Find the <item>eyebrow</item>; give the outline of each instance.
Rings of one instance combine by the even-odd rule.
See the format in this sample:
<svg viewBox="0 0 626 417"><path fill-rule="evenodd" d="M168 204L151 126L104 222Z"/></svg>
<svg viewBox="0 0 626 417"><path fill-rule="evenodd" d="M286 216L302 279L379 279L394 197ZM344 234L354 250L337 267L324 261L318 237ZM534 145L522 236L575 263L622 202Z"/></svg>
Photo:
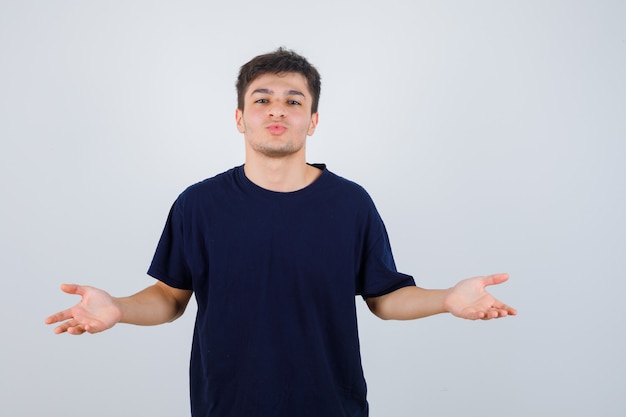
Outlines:
<svg viewBox="0 0 626 417"><path fill-rule="evenodd" d="M274 91L266 88L258 88L251 92L251 95L256 93L272 95L274 94ZM295 95L305 97L305 95L301 92L297 90L288 90L286 95Z"/></svg>

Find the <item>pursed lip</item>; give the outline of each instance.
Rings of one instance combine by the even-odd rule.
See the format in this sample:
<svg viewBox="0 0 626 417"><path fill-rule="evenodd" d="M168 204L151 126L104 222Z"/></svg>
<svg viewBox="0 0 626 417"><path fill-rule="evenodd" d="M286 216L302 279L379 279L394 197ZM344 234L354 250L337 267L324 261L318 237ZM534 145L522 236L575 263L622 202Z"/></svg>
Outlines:
<svg viewBox="0 0 626 417"><path fill-rule="evenodd" d="M271 134L276 135L282 134L287 128L286 126L280 123L272 123L266 126L266 128Z"/></svg>

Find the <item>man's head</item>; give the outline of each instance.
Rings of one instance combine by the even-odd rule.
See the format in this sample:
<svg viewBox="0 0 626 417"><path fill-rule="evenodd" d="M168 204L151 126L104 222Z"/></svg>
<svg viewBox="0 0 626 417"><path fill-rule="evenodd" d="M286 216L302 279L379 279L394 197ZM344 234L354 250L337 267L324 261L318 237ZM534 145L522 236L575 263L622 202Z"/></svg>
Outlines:
<svg viewBox="0 0 626 417"><path fill-rule="evenodd" d="M265 74L297 73L302 75L307 80L307 86L312 97L312 102L311 113L317 113L319 98L321 90L321 79L317 70L302 56L294 52L281 47L273 52L257 56L241 67L236 85L237 89L238 103L238 109L243 112L245 94L250 84L258 77Z"/></svg>

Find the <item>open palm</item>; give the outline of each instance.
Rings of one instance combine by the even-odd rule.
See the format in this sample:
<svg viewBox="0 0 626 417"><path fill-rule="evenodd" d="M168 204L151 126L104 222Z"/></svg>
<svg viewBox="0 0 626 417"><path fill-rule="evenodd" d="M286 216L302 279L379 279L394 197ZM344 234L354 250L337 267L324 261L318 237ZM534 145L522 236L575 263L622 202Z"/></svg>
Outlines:
<svg viewBox="0 0 626 417"><path fill-rule="evenodd" d="M461 281L454 286L445 300L446 309L455 316L472 320L481 319L486 320L516 314L516 310L502 303L486 291L485 286L499 284L508 280L508 274L495 274L490 276L472 278Z"/></svg>
<svg viewBox="0 0 626 417"><path fill-rule="evenodd" d="M80 302L74 306L50 316L46 320L46 324L63 322L54 329L55 333L60 333L67 332L71 334L78 335L85 333L97 333L111 328L121 320L122 313L115 301L107 292L96 288L71 284L64 284L60 287L65 293L79 295L82 297Z"/></svg>

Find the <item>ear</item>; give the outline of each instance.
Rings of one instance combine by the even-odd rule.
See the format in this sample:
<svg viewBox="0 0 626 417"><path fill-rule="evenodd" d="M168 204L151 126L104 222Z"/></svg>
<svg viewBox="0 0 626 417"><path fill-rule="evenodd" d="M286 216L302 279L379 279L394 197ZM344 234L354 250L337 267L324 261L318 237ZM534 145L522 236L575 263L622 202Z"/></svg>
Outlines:
<svg viewBox="0 0 626 417"><path fill-rule="evenodd" d="M315 130L319 120L319 113L316 112L311 115L311 119L309 128L307 134L308 136L312 136Z"/></svg>
<svg viewBox="0 0 626 417"><path fill-rule="evenodd" d="M241 133L245 133L245 126L243 120L243 111L238 108L237 107L235 114L237 130Z"/></svg>

